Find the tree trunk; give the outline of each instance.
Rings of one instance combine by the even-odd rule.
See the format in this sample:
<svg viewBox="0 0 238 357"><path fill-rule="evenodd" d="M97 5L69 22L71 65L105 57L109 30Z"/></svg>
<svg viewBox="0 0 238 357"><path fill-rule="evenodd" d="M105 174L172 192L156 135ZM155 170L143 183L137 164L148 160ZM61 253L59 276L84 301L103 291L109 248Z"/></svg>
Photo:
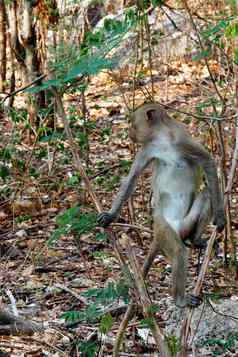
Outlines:
<svg viewBox="0 0 238 357"><path fill-rule="evenodd" d="M6 12L4 0L0 0L0 92L4 92L5 91L6 81Z"/></svg>

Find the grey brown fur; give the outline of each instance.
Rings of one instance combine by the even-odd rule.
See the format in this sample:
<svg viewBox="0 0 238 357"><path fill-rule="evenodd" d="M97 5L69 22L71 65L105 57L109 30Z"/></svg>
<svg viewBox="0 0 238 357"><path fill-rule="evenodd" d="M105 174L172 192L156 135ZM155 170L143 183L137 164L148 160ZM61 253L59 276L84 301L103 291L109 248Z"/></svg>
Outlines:
<svg viewBox="0 0 238 357"><path fill-rule="evenodd" d="M132 124L129 135L136 142L141 143L141 148L137 154L127 177L122 184L110 210L99 215L98 220L101 225L105 227L117 218L123 203L127 200L134 190L137 178L149 163L154 162L154 170L152 183L153 195L153 209L154 237L147 257L144 264L143 272L146 276L156 256L160 252L166 256L172 265L172 293L177 306L196 305L198 301L195 297L185 296L185 290L187 274L187 251L183 240L190 239L193 245L199 247L203 246L201 236L212 217L219 232L223 230L225 222L223 199L219 186L215 163L211 156L203 146L194 140L181 123L170 118L162 107L155 103L148 103L139 107L132 115ZM202 173L205 175L207 186L201 190Z"/></svg>

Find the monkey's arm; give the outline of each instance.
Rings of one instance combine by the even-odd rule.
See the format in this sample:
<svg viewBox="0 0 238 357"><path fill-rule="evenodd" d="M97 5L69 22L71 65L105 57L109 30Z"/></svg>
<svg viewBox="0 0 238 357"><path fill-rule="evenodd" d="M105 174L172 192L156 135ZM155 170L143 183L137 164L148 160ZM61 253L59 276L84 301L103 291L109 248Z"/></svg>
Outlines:
<svg viewBox="0 0 238 357"><path fill-rule="evenodd" d="M217 174L217 170L216 165L213 159L207 150L200 144L194 141L188 139L188 140L178 144L178 149L182 154L182 156L193 164L197 165L198 162L203 170L205 174L208 186L210 192L211 198L212 211L214 216L214 223L217 227L218 232L221 232L224 228L226 222L224 210L224 203L222 194L219 185Z"/></svg>
<svg viewBox="0 0 238 357"><path fill-rule="evenodd" d="M124 179L121 185L118 193L116 197L113 202L111 209L107 212L103 212L98 215L98 222L101 226L105 227L107 226L116 219L124 202L128 199L131 194L133 193L137 179L140 174L149 163L153 159L149 153L150 149L142 148L137 154L129 172L128 176Z"/></svg>

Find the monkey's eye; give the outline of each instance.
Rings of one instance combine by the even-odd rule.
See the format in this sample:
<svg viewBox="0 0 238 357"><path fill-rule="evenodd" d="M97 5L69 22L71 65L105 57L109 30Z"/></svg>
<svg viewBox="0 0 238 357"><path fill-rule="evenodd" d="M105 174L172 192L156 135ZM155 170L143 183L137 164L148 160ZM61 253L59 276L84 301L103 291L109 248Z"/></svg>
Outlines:
<svg viewBox="0 0 238 357"><path fill-rule="evenodd" d="M147 116L147 120L151 122L153 122L155 117L156 110L152 109L150 110L148 110L146 114Z"/></svg>

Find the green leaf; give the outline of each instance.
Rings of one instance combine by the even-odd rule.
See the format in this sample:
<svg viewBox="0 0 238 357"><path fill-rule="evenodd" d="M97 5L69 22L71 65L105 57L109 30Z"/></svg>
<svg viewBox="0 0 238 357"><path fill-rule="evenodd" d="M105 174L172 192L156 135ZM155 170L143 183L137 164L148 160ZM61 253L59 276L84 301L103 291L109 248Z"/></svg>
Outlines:
<svg viewBox="0 0 238 357"><path fill-rule="evenodd" d="M12 158L12 154L10 149L6 147L6 148L0 150L0 158L3 160L10 160Z"/></svg>
<svg viewBox="0 0 238 357"><path fill-rule="evenodd" d="M234 52L234 61L237 66L238 64L238 49L235 49Z"/></svg>
<svg viewBox="0 0 238 357"><path fill-rule="evenodd" d="M179 342L176 336L172 335L168 335L166 339L169 347L169 349L171 352L173 356L180 351L181 347Z"/></svg>
<svg viewBox="0 0 238 357"><path fill-rule="evenodd" d="M215 35L216 37L219 33L220 36L223 35L224 30L228 28L230 24L230 23L234 18L234 16L231 16L226 19L223 19L219 21L214 25L208 26L208 28L202 32L202 35L205 40L210 38L211 41Z"/></svg>
<svg viewBox="0 0 238 357"><path fill-rule="evenodd" d="M57 242L61 237L63 235L67 233L66 229L63 227L61 228L59 228L55 230L47 241L47 245L50 246Z"/></svg>
<svg viewBox="0 0 238 357"><path fill-rule="evenodd" d="M31 94L38 93L44 90L48 89L53 86L58 87L62 85L62 80L49 80L43 83L39 86L31 87L24 90L23 92L29 93Z"/></svg>
<svg viewBox="0 0 238 357"><path fill-rule="evenodd" d="M97 234L96 232L95 239L97 241L105 241L108 237L108 233L104 232L98 232Z"/></svg>
<svg viewBox="0 0 238 357"><path fill-rule="evenodd" d="M114 322L112 317L111 314L108 313L103 316L101 320L99 329L101 333L105 334L109 332L109 331L113 325Z"/></svg>
<svg viewBox="0 0 238 357"><path fill-rule="evenodd" d="M95 227L97 226L96 214L92 213L80 214L80 206L75 206L77 207L72 207L68 209L62 214L56 215L56 222L59 228L55 230L49 239L47 244L51 244L55 242L63 235L72 233L76 233L80 235L91 231Z"/></svg>
<svg viewBox="0 0 238 357"><path fill-rule="evenodd" d="M114 68L116 64L115 60L112 60L106 59L100 56L94 56L88 57L90 56L85 56L81 58L79 63L72 67L72 68L64 78L62 82L65 83L69 82L73 79L77 78L77 76L82 75L94 75L98 74L101 70L106 69L112 69Z"/></svg>
<svg viewBox="0 0 238 357"><path fill-rule="evenodd" d="M195 61L199 61L205 58L208 58L211 54L210 50L207 49L207 50L202 51L193 56L192 55L192 60Z"/></svg>
<svg viewBox="0 0 238 357"><path fill-rule="evenodd" d="M16 223L20 223L28 221L32 219L32 216L30 215L23 215L25 216L20 216L16 217Z"/></svg>
<svg viewBox="0 0 238 357"><path fill-rule="evenodd" d="M85 320L89 322L95 322L100 315L101 317L101 312L99 310L98 306L95 304L91 304L88 308L84 310Z"/></svg>
<svg viewBox="0 0 238 357"><path fill-rule="evenodd" d="M60 133L54 132L53 134L49 135L45 135L40 138L40 142L51 142L59 140L57 139L62 139L63 135L64 134ZM43 129L45 133L45 128L43 128Z"/></svg>
<svg viewBox="0 0 238 357"><path fill-rule="evenodd" d="M85 309L81 311L68 311L62 314L62 315L59 317L64 319L69 323L76 323L82 321L86 321L90 323L94 323L102 314L100 310L96 304L91 304Z"/></svg>
<svg viewBox="0 0 238 357"><path fill-rule="evenodd" d="M95 213L89 213L85 214L80 214L80 216L73 220L71 224L72 229L70 229L74 232L76 232L80 235L89 232L94 228L97 226L97 222L96 215Z"/></svg>
<svg viewBox="0 0 238 357"><path fill-rule="evenodd" d="M128 287L125 283L125 281L121 279L117 284L113 282L109 282L107 286L104 288L97 288L89 289L83 293L82 294L83 296L88 297L93 297L96 299L96 303L105 305L121 297L128 301L129 299Z"/></svg>
<svg viewBox="0 0 238 357"><path fill-rule="evenodd" d="M226 29L225 34L227 37L234 38L238 36L238 22L234 22Z"/></svg>
<svg viewBox="0 0 238 357"><path fill-rule="evenodd" d="M165 1L163 0L151 0L152 5L155 7L164 5Z"/></svg>
<svg viewBox="0 0 238 357"><path fill-rule="evenodd" d="M79 216L80 211L80 207L78 206L74 207L72 207L66 210L63 214L57 215L56 219L56 223L60 226L64 226L71 223L73 218L76 218L74 217Z"/></svg>
<svg viewBox="0 0 238 357"><path fill-rule="evenodd" d="M10 177L10 172L7 166L3 165L0 164L0 176L4 181L9 175Z"/></svg>
<svg viewBox="0 0 238 357"><path fill-rule="evenodd" d="M127 33L130 28L136 24L136 20L135 11L129 10L124 12L126 13L125 20L121 21L109 19L105 19L103 28L96 32L86 32L85 41L79 46L61 44L55 49L51 57L55 60L50 62L50 70L54 72L56 79L47 81L41 84L37 83L35 87L27 88L25 91L32 94L48 89L53 86L62 88L62 90L69 84L75 80L77 80L83 76L94 75L105 69L113 69L117 64L116 58L107 58L111 50L121 44L123 37Z"/></svg>
<svg viewBox="0 0 238 357"><path fill-rule="evenodd" d="M236 0L227 0L228 4L233 7L235 8L236 6Z"/></svg>
<svg viewBox="0 0 238 357"><path fill-rule="evenodd" d="M140 324L144 327L149 327L149 328L153 327L153 322L152 318L144 318L146 319L142 319L140 322Z"/></svg>
<svg viewBox="0 0 238 357"><path fill-rule="evenodd" d="M62 319L66 319L64 320L68 323L76 323L83 320L85 315L84 314L83 312L79 311L66 311L68 312L64 312L60 317Z"/></svg>
<svg viewBox="0 0 238 357"><path fill-rule="evenodd" d="M153 314L159 311L160 309L161 308L157 305L153 304L150 306L150 312Z"/></svg>
<svg viewBox="0 0 238 357"><path fill-rule="evenodd" d="M81 181L81 177L78 175L73 175L69 177L68 181L68 185L75 186L73 185L78 185Z"/></svg>
<svg viewBox="0 0 238 357"><path fill-rule="evenodd" d="M80 356L85 357L95 357L98 349L98 346L96 342L94 341L84 341L79 344Z"/></svg>

